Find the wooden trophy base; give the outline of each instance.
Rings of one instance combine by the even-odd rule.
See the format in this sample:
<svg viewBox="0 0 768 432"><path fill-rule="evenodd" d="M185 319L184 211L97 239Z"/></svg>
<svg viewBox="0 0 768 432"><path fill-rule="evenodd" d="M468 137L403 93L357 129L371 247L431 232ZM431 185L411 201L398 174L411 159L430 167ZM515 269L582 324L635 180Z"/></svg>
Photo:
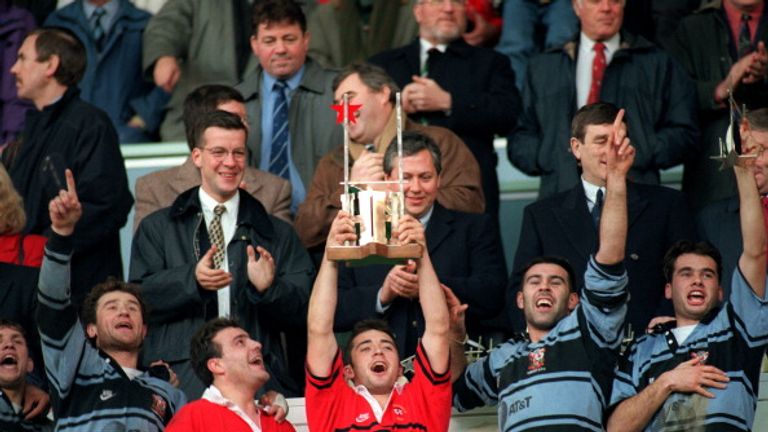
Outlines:
<svg viewBox="0 0 768 432"><path fill-rule="evenodd" d="M408 259L419 259L422 255L422 245L415 243L411 243L404 245L389 245L373 242L360 246L331 246L327 248L327 255L329 260L336 261L345 261L350 266L360 266L376 264L397 264Z"/></svg>

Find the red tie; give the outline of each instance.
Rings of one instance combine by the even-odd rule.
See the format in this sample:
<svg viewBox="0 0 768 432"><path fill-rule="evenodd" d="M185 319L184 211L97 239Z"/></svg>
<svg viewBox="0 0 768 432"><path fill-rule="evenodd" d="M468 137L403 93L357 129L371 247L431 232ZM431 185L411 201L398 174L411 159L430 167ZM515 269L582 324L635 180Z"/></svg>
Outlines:
<svg viewBox="0 0 768 432"><path fill-rule="evenodd" d="M605 47L604 43L598 42L594 46L595 55L594 57L592 69L592 79L587 104L597 103L600 99L600 90L606 66Z"/></svg>

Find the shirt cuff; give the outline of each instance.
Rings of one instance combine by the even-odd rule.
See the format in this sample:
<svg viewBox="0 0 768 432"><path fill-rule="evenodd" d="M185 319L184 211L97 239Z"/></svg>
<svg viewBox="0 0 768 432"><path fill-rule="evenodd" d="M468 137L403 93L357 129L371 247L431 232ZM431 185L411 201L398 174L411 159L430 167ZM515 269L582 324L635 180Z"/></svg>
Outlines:
<svg viewBox="0 0 768 432"><path fill-rule="evenodd" d="M382 289L380 288L377 293L376 298L376 304L375 309L378 314L382 314L386 313L389 308L390 308L391 304L387 305L384 305L381 303L380 296Z"/></svg>

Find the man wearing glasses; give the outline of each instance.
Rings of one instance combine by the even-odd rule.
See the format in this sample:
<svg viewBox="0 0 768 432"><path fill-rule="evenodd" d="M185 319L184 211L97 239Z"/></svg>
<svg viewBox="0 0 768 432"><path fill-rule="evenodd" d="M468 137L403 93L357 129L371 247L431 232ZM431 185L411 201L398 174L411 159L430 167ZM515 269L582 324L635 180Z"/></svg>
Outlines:
<svg viewBox="0 0 768 432"><path fill-rule="evenodd" d="M182 388L190 399L199 398L205 388L190 368L188 344L196 329L210 319L227 316L237 319L253 338L261 341L266 367L272 378L264 390L274 389L288 396L300 395L301 387L289 377L279 332L304 327L310 286L313 279L313 266L292 227L285 222L269 215L258 201L239 189L245 171L247 130L239 116L224 111L214 111L201 115L193 125L191 158L201 174L201 185L183 192L171 206L147 216L137 230L133 243L130 277L133 282L140 283L148 303L152 305L149 321L152 337L145 339L145 352L148 358L161 358L169 363L180 378Z"/></svg>

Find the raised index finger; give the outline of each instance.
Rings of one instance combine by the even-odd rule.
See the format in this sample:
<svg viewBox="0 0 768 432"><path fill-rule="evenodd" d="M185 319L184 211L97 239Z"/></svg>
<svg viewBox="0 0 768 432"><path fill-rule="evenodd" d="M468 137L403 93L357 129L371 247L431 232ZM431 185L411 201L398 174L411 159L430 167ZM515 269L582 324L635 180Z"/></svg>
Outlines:
<svg viewBox="0 0 768 432"><path fill-rule="evenodd" d="M67 187L67 192L75 198L77 197L76 187L74 177L72 172L69 168L65 170L65 175Z"/></svg>
<svg viewBox="0 0 768 432"><path fill-rule="evenodd" d="M625 115L625 111L622 107L622 109L620 109L615 119L613 124L613 128L614 134L616 134L620 127L623 121L624 113Z"/></svg>

